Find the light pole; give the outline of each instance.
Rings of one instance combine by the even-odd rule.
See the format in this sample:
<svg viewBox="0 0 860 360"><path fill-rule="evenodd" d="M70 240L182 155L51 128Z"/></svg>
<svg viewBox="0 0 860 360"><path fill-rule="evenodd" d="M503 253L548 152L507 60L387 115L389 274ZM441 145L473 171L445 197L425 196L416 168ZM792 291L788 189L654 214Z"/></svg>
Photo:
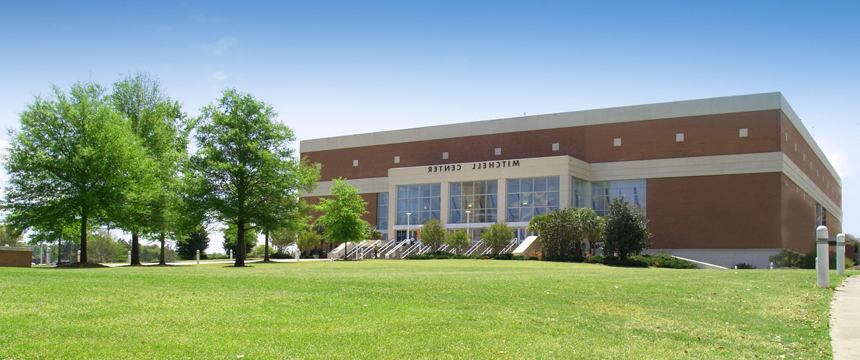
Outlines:
<svg viewBox="0 0 860 360"><path fill-rule="evenodd" d="M406 238L407 240L410 239L410 224L411 212L407 212L407 234Z"/></svg>
<svg viewBox="0 0 860 360"><path fill-rule="evenodd" d="M466 210L467 218L467 234L469 235L469 239L472 240L472 235L470 231L470 216L471 210Z"/></svg>

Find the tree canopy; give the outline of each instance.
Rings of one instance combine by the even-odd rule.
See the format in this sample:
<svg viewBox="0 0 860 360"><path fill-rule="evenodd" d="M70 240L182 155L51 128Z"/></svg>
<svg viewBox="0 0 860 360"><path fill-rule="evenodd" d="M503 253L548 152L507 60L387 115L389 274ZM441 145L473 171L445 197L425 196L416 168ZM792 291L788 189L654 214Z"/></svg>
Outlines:
<svg viewBox="0 0 860 360"><path fill-rule="evenodd" d="M457 253L461 253L462 247L467 246L471 244L471 240L470 236L466 231L461 229L457 231L451 232L447 232L445 240L446 244L456 249Z"/></svg>
<svg viewBox="0 0 860 360"><path fill-rule="evenodd" d="M505 222L493 224L485 230L482 237L485 245L493 250L494 253L498 254L500 250L510 243L514 236L513 234L513 230L509 228Z"/></svg>
<svg viewBox="0 0 860 360"><path fill-rule="evenodd" d="M77 83L72 85L68 93L55 86L50 97L37 97L20 115L21 131L11 131L10 148L4 163L9 179L3 209L8 212L7 222L20 231L31 228L59 230L73 222L80 224L81 262L88 262L87 239L89 225L121 222L129 204L143 204L156 191L151 180L154 162L146 152L139 139L132 131L128 120L111 105L104 87L94 83Z"/></svg>
<svg viewBox="0 0 860 360"><path fill-rule="evenodd" d="M336 245L341 243L358 242L365 239L368 225L361 217L368 212L365 207L366 203L354 187L341 179L334 179L331 191L333 198L321 198L319 204L315 205L314 209L324 214L315 221L320 226L325 227L325 234L329 242Z"/></svg>
<svg viewBox="0 0 860 360"><path fill-rule="evenodd" d="M294 150L288 146L295 138L291 129L276 120L277 115L272 107L248 94L239 92L234 89L226 89L218 101L202 108L196 137L198 151L191 159L188 175L193 194L191 198L199 208L204 209L211 219L234 225L237 229L237 252L235 266L244 266L245 252L245 232L251 229L260 228L267 230L278 229L282 222L294 219L299 207L299 190L312 191L319 177L319 169L315 166L308 166L294 156Z"/></svg>
<svg viewBox="0 0 860 360"><path fill-rule="evenodd" d="M421 242L425 245L431 247L431 251L436 251L437 248L444 243L446 234L444 229L440 221L436 219L432 219L424 223L420 233Z"/></svg>
<svg viewBox="0 0 860 360"><path fill-rule="evenodd" d="M612 200L607 212L605 229L603 238L604 240L604 254L614 254L624 260L629 255L636 255L649 248L652 242L652 234L646 230L646 224L645 213L637 206L632 206L621 197Z"/></svg>

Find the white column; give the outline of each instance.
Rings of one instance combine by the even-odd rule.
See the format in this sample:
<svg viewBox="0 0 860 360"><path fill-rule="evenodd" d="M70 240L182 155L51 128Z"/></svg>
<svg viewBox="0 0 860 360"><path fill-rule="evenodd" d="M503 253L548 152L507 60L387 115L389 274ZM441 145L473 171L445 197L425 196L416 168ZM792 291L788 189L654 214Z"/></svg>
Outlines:
<svg viewBox="0 0 860 360"><path fill-rule="evenodd" d="M828 234L828 230L826 226L820 226L816 228L817 241L817 283L818 287L829 288L829 255Z"/></svg>
<svg viewBox="0 0 860 360"><path fill-rule="evenodd" d="M507 193L506 188L507 183L506 178L497 179L497 191L498 189L497 198L497 222L506 222L507 205L506 194Z"/></svg>
<svg viewBox="0 0 860 360"><path fill-rule="evenodd" d="M450 199L450 184L446 181L442 181L440 185L441 186L440 199L441 206L440 207L440 222L444 228L449 221Z"/></svg>
<svg viewBox="0 0 860 360"><path fill-rule="evenodd" d="M559 203L559 208L564 209L568 208L572 206L571 199L572 188L571 185L572 179L570 174L567 173L559 175L559 194L560 198Z"/></svg>
<svg viewBox="0 0 860 360"><path fill-rule="evenodd" d="M389 196L388 225L388 233L389 241L396 239L396 232L393 228L394 225L396 225L398 200L397 195L397 185L389 183Z"/></svg>
<svg viewBox="0 0 860 360"><path fill-rule="evenodd" d="M845 249L844 240L845 236L844 233L839 233L836 238L836 269L838 275L844 275L845 271L845 262L844 257Z"/></svg>

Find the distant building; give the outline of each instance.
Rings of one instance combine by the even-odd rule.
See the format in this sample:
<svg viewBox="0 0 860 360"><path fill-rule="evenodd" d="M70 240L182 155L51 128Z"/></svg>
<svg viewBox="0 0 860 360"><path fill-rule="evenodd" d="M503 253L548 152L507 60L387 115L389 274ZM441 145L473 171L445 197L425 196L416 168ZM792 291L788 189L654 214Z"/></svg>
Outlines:
<svg viewBox="0 0 860 360"><path fill-rule="evenodd" d="M649 231L654 234L653 252L663 252L729 267L742 261L763 268L768 264L768 256L784 248L805 253L814 251L814 228L825 223L834 237L841 229L841 179L780 92L529 116L301 141L300 155L322 165L322 179L316 191L303 197L312 204L329 193L332 179L342 177L360 190L370 213L364 218L393 240L406 238L407 227L414 231L427 220L438 219L449 229L469 228L476 235L493 223L506 221L522 240L529 220L536 215L567 207L588 207L602 215L611 199L620 196L646 210Z"/></svg>

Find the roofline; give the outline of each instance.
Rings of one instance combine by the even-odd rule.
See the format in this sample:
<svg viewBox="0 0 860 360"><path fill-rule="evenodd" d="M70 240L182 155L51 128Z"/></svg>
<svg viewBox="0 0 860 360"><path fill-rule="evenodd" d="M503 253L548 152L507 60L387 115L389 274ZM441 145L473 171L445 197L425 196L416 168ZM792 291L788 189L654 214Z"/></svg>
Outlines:
<svg viewBox="0 0 860 360"><path fill-rule="evenodd" d="M794 111L780 92L765 93L627 106L537 115L422 127L306 140L300 141L300 153L391 144L526 131L640 121L697 116L780 109L789 119L841 187L842 180Z"/></svg>

